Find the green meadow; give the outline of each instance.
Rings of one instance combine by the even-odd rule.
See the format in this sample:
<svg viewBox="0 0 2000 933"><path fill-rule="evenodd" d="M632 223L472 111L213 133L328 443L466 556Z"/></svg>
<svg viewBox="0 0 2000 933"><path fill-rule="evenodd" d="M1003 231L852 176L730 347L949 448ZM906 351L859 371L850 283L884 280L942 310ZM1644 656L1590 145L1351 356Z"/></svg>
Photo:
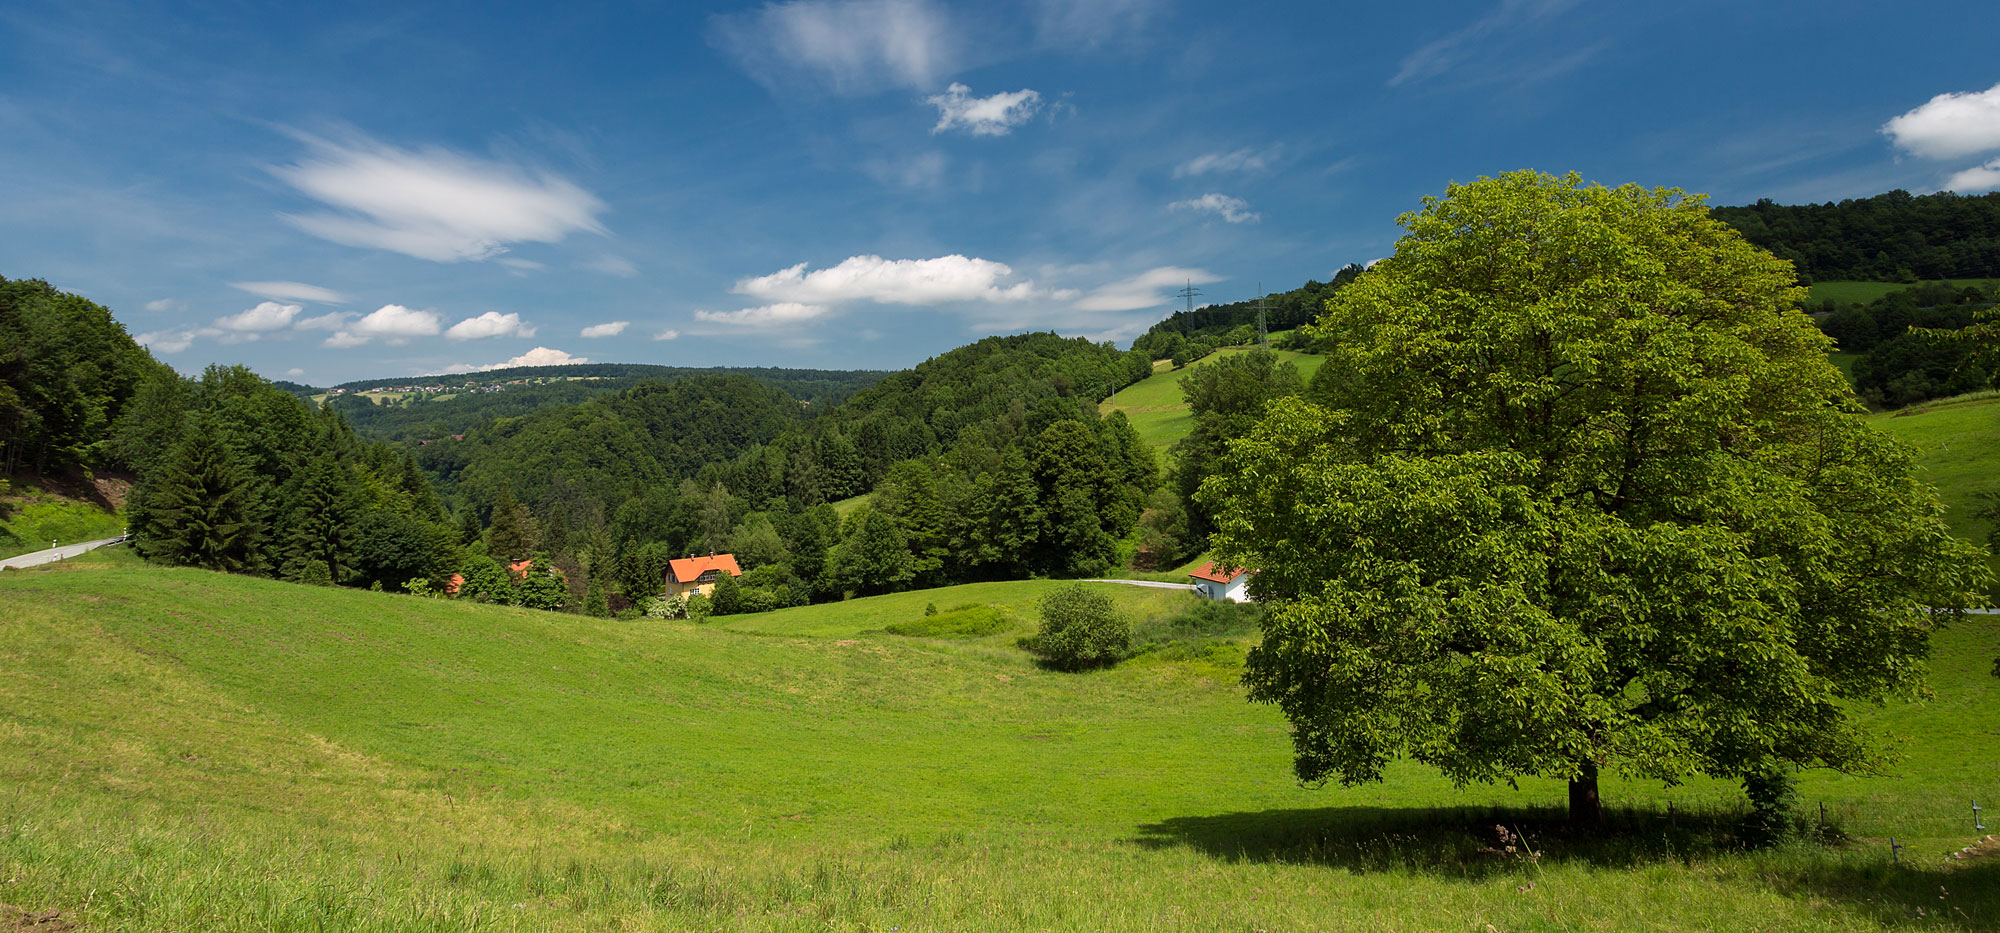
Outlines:
<svg viewBox="0 0 2000 933"><path fill-rule="evenodd" d="M1918 283L1878 282L1873 281L1830 281L1815 283L1809 287L1810 298L1815 301L1831 301L1861 304L1872 302L1894 292L1909 288ZM2000 283L2000 279L1982 278L1942 280L1956 287L1974 286L1984 288Z"/></svg>
<svg viewBox="0 0 2000 933"><path fill-rule="evenodd" d="M1230 355L1247 352L1249 348L1233 347L1220 349L1180 369L1156 363L1154 375L1121 390L1100 404L1100 413L1122 411L1146 441L1158 451L1163 451L1192 430L1193 422L1178 382L1187 368L1209 364ZM1324 356L1279 350L1275 351L1280 359L1297 367L1303 380L1309 381L1324 361Z"/></svg>
<svg viewBox="0 0 2000 933"><path fill-rule="evenodd" d="M2000 619L1979 616L1938 635L1931 700L1856 711L1900 738L1901 761L1877 775L1804 774L1801 799L1815 823L1822 802L1843 838L1750 852L1733 841L1740 792L1723 782L1607 781L1615 831L1605 839L1569 838L1561 828L1562 785L1552 781L1458 788L1421 767L1396 767L1385 784L1309 789L1292 780L1285 724L1273 709L1247 704L1234 676L1252 634L1226 634L1081 675L1046 671L1015 646L1048 582L978 584L693 624L595 619L148 566L115 549L44 569L0 573L0 905L0 924L55 912L92 930L1055 929L1713 930L1991 929L2000 924L2000 857L1958 863L1944 856L1974 841L1969 804L2000 791L2000 681L1990 676ZM1103 584L1142 631L1191 604L1187 594ZM1527 834L1513 854L1495 844L1494 824Z"/></svg>
<svg viewBox="0 0 2000 933"><path fill-rule="evenodd" d="M1955 534L1984 543L1993 526L1972 517L1979 505L1975 497L1982 492L2000 493L2000 393L1989 392L1957 399L1944 399L1870 416L1870 424L1914 446L1921 476L1936 487L1947 508L1946 518ZM2000 575L2000 555L1992 560L1996 575ZM2000 582L1991 591L2000 601Z"/></svg>

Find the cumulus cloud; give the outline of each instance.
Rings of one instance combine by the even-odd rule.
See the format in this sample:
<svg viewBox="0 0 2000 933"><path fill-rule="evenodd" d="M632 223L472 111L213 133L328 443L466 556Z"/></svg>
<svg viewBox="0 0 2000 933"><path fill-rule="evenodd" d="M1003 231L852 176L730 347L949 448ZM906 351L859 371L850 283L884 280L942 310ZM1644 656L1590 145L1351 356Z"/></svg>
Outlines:
<svg viewBox="0 0 2000 933"><path fill-rule="evenodd" d="M1002 263L954 254L936 258L917 260L888 260L876 255L854 256L831 268L806 272L807 262L767 275L738 281L732 291L773 302L786 302L804 305L828 305L860 300L893 304L917 305L969 301L1016 301L1045 296L1030 280L1003 286L1002 281L1013 276L1012 268Z"/></svg>
<svg viewBox="0 0 2000 933"><path fill-rule="evenodd" d="M1928 158L1956 158L2000 149L2000 83L1985 91L1939 94L1926 103L1888 121L1881 129L1897 147L1915 155Z"/></svg>
<svg viewBox="0 0 2000 933"><path fill-rule="evenodd" d="M523 324L518 313L503 313L488 311L476 317L467 318L455 324L444 333L447 340L460 341L498 337L514 337L527 338L535 336L536 328Z"/></svg>
<svg viewBox="0 0 2000 933"><path fill-rule="evenodd" d="M412 310L403 306L390 304L384 306L342 327L324 341L323 345L332 348L349 348L364 345L378 338L391 345L401 345L414 337L438 335L442 327L438 313L428 310Z"/></svg>
<svg viewBox="0 0 2000 933"><path fill-rule="evenodd" d="M1944 185L1944 189L1963 194L1969 194L2000 189L2000 158L1981 165L1961 171L1951 176Z"/></svg>
<svg viewBox="0 0 2000 933"><path fill-rule="evenodd" d="M1155 268L1136 276L1101 286L1084 295L1075 305L1076 310L1096 312L1116 312L1158 307L1167 304L1171 298L1171 290L1191 284L1203 284L1219 281L1220 277L1200 269L1165 266Z"/></svg>
<svg viewBox="0 0 2000 933"><path fill-rule="evenodd" d="M694 316L699 320L747 328L768 328L805 322L824 316L831 311L827 306L790 302L781 302L769 305L725 312L697 310ZM666 331L655 339L674 339L664 335L671 332L677 338L677 331Z"/></svg>
<svg viewBox="0 0 2000 933"><path fill-rule="evenodd" d="M1268 150L1238 149L1230 152L1206 153L1176 167L1173 173L1175 178L1213 174L1258 172L1269 168L1279 152L1275 148Z"/></svg>
<svg viewBox="0 0 2000 933"><path fill-rule="evenodd" d="M589 363L589 358L573 356L564 351L545 347L537 347L532 350L503 362L485 365L455 364L443 369L446 374L491 371L519 367L557 366Z"/></svg>
<svg viewBox="0 0 2000 933"><path fill-rule="evenodd" d="M606 255L585 264L585 268L602 273L615 276L629 278L638 275L638 269L632 262L624 258L612 255Z"/></svg>
<svg viewBox="0 0 2000 933"><path fill-rule="evenodd" d="M956 70L954 63L961 44L945 13L925 0L796 0L768 4L756 10L711 17L710 41L733 58L747 74L774 91L786 84L806 84L842 94L865 94L887 87L933 88L937 78Z"/></svg>
<svg viewBox="0 0 2000 933"><path fill-rule="evenodd" d="M149 312L164 312L185 310L188 305L185 301L178 299L158 299L147 302L143 305L144 309Z"/></svg>
<svg viewBox="0 0 2000 933"><path fill-rule="evenodd" d="M284 329L292 325L294 318L304 309L298 304L281 304L271 301L266 301L237 314L215 319L214 326L224 331L237 332L266 332Z"/></svg>
<svg viewBox="0 0 2000 933"><path fill-rule="evenodd" d="M281 302L312 302L342 304L347 300L345 296L333 290L304 283L279 281L265 282L240 282L230 283L232 287L268 299Z"/></svg>
<svg viewBox="0 0 2000 933"><path fill-rule="evenodd" d="M504 163L479 159L436 148L411 151L368 140L343 144L301 135L312 153L293 165L272 168L275 175L304 194L334 208L338 212L280 215L305 232L344 245L388 250L423 259L446 262L488 259L517 242L557 242L572 232L604 232L596 218L606 207L598 198L565 178Z"/></svg>
<svg viewBox="0 0 2000 933"><path fill-rule="evenodd" d="M286 376L297 377L303 376L305 372L302 368L294 367L286 371Z"/></svg>
<svg viewBox="0 0 2000 933"><path fill-rule="evenodd" d="M605 323L586 326L580 330L580 337L593 339L619 336L631 323L627 321L614 321Z"/></svg>
<svg viewBox="0 0 2000 933"><path fill-rule="evenodd" d="M1240 199L1216 193L1207 193L1198 198L1174 202L1168 205L1170 210L1217 214L1230 224L1255 223L1261 219L1261 215L1248 210L1248 203Z"/></svg>
<svg viewBox="0 0 2000 933"><path fill-rule="evenodd" d="M969 86L953 83L941 94L928 97L927 101L939 109L939 120L930 132L937 134L956 129L963 129L976 136L1008 134L1012 128L1029 120L1040 106L1041 94L1031 89L999 93L983 98L972 96Z"/></svg>
<svg viewBox="0 0 2000 933"><path fill-rule="evenodd" d="M177 330L161 331L138 334L133 338L136 342L155 352L164 353L178 353L187 350L192 344L197 335L193 330Z"/></svg>
<svg viewBox="0 0 2000 933"><path fill-rule="evenodd" d="M675 329L663 329L654 335L652 339L658 341L667 341L677 339L681 334L679 330Z"/></svg>

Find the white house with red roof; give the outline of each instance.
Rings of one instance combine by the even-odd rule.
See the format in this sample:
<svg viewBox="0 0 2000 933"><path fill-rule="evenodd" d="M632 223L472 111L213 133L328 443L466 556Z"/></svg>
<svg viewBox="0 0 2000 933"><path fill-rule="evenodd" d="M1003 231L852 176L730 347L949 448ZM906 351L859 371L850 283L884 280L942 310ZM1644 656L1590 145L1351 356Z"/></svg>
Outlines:
<svg viewBox="0 0 2000 933"><path fill-rule="evenodd" d="M1222 567L1213 562L1208 562L1190 573L1197 591L1206 598L1218 601L1226 600L1239 603L1252 601L1252 597L1248 594L1247 585L1254 572L1248 569Z"/></svg>
<svg viewBox="0 0 2000 933"><path fill-rule="evenodd" d="M670 560L665 576L666 596L702 594L707 595L712 592L716 580L725 573L732 577L741 576L741 571L732 554L711 554L709 556Z"/></svg>

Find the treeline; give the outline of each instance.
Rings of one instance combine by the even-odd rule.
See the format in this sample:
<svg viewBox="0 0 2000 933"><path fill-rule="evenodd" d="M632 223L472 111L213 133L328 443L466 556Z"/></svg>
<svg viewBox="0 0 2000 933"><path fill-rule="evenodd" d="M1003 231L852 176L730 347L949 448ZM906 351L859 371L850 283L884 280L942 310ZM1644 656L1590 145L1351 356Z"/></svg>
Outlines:
<svg viewBox="0 0 2000 933"><path fill-rule="evenodd" d="M1945 283L1929 283L1893 292L1869 304L1827 304L1820 307L1817 319L1820 329L1835 339L1841 351L1860 354L1851 367L1855 388L1865 402L1876 408L1895 408L1935 398L1954 396L1993 387L2000 374L2000 363L1971 343L1943 338L1923 331L1955 331L1971 326L2000 303L2000 288L1954 287Z"/></svg>
<svg viewBox="0 0 2000 933"><path fill-rule="evenodd" d="M1746 207L1712 207L1710 215L1740 231L1748 241L1794 263L1803 283L1846 280L1917 282L1921 280L2000 277L2000 192L1968 197L1948 192L1918 196L1897 189L1874 197L1804 205L1779 205L1766 198Z"/></svg>
<svg viewBox="0 0 2000 933"><path fill-rule="evenodd" d="M326 403L338 408L363 437L398 442L437 441L468 432L480 424L497 419L522 417L546 408L579 404L630 389L642 383L730 375L746 376L798 400L809 410L829 410L880 379L883 373L866 371L827 371L756 367L687 368L633 364L584 364L579 366L527 367L462 376L434 376L395 380L370 380L338 386L348 393L330 396ZM463 385L469 379L480 385L494 385L518 378L545 378L551 381L509 385L499 391L449 390L380 404L356 393L372 389L415 384ZM280 388L308 395L322 391L278 382Z"/></svg>
<svg viewBox="0 0 2000 933"><path fill-rule="evenodd" d="M1255 342L1259 301L1264 305L1267 332L1289 331L1313 322L1324 312L1325 301L1364 271L1360 264L1349 264L1337 272L1330 282L1310 281L1298 288L1252 300L1203 307L1189 311L1178 311L1156 324L1134 341L1133 350L1152 360L1171 359L1177 367L1201 358L1218 347L1246 345Z"/></svg>
<svg viewBox="0 0 2000 933"><path fill-rule="evenodd" d="M23 470L52 475L79 468L119 466L106 447L111 427L120 419L142 381L169 370L135 342L107 309L82 297L59 291L40 279L10 280L0 276L0 472L11 474Z"/></svg>

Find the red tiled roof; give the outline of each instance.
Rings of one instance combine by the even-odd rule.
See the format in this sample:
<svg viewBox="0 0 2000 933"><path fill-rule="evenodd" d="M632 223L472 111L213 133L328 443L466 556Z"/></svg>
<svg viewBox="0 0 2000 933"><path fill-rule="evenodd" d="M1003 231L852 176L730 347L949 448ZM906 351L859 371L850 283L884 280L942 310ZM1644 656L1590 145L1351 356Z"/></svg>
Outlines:
<svg viewBox="0 0 2000 933"><path fill-rule="evenodd" d="M693 583L705 572L712 570L726 571L730 576L741 576L741 572L732 554L718 554L705 557L697 557L670 560L670 571L671 579L680 583Z"/></svg>
<svg viewBox="0 0 2000 933"><path fill-rule="evenodd" d="M1196 578L1221 583L1228 583L1238 576L1250 572L1247 568L1218 568L1214 562L1207 562L1188 575Z"/></svg>

